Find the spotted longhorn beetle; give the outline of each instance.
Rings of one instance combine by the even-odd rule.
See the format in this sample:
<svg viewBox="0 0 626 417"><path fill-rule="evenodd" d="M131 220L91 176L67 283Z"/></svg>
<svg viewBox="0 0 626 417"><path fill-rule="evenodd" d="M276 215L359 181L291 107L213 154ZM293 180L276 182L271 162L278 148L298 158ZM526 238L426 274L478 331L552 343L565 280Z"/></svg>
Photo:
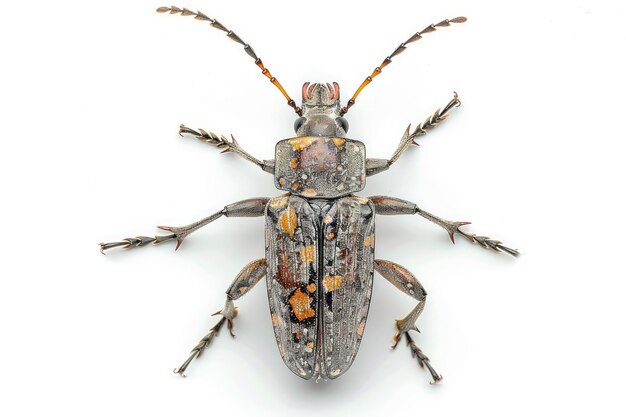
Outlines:
<svg viewBox="0 0 626 417"><path fill-rule="evenodd" d="M259 160L243 150L235 139L181 125L179 135L188 135L228 152L236 154L274 175L275 187L287 193L275 198L254 198L230 204L211 216L183 227L158 227L171 233L152 237L141 236L100 244L101 252L116 247L131 248L176 241L176 250L188 235L221 217L265 217L265 258L251 262L238 274L226 292L226 301L219 320L192 350L187 360L173 372L183 375L188 366L211 342L225 323L232 335L233 321L238 313L233 302L246 294L265 276L272 322L280 354L286 365L293 373L305 379L334 379L346 372L354 361L364 332L371 297L374 270L402 291L417 301L417 305L402 319L397 321L393 348L404 337L419 365L428 369L435 383L442 378L432 367L428 358L415 343L408 331L417 330L415 323L425 306L426 291L410 271L396 263L375 258L374 215L420 215L445 229L454 243L455 233L488 249L518 256L518 251L505 246L500 241L468 233L459 228L468 222L447 221L423 210L411 202L388 196L361 197L354 194L364 189L366 177L387 170L417 138L439 125L460 102L456 93L450 102L412 130L408 126L390 159L367 159L363 142L346 138L348 123L344 117L365 87L411 43L440 28L467 21L464 16L444 20L414 34L394 50L362 83L344 107L340 106L340 89L337 83L305 83L302 88L302 105L298 107L250 46L218 21L202 13L172 6L158 8L157 12L190 16L224 32L227 37L240 44L273 85L277 87L298 115L294 125L296 136L276 143L274 160Z"/></svg>

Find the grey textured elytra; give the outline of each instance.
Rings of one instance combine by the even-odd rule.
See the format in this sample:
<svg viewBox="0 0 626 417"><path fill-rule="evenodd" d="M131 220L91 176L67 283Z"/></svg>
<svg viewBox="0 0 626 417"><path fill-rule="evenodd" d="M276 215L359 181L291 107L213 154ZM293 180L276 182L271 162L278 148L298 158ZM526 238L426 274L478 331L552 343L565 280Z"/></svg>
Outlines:
<svg viewBox="0 0 626 417"><path fill-rule="evenodd" d="M414 34L397 48L363 81L345 107L341 107L339 83L304 83L301 107L297 106L249 45L218 21L202 13L171 6L158 8L157 12L192 16L223 32L232 40L240 44L262 72L287 100L287 104L300 116L294 123L295 137L279 141L275 148L275 160L260 160L246 152L234 138L180 125L179 135L194 137L227 153L234 153L273 175L276 187L288 193L275 198L261 197L236 202L205 218L183 227L159 226L171 234L150 237L140 236L99 244L102 252L118 247L127 249L176 241L176 250L190 234L222 217L265 217L265 257L252 262L242 269L227 290L224 307L214 314L222 316L192 350L186 360L174 372L183 376L191 362L202 354L226 323L231 334L238 311L233 302L246 294L265 276L271 317L279 352L289 370L305 379L334 379L345 373L354 362L364 333L369 309L375 271L403 292L418 302L402 320L397 320L393 348L404 338L419 365L428 370L434 384L442 379L409 333L417 330L416 322L425 308L426 291L410 271L396 263L375 258L375 215L419 215L445 229L453 242L456 234L487 249L516 256L518 252L491 238L468 233L460 229L469 222L448 221L423 210L414 203L394 197L378 196L366 198L353 194L364 189L366 177L386 171L420 137L440 124L460 102L456 93L450 101L411 131L410 125L405 130L395 151L389 159L367 158L364 143L346 137L349 127L344 115L355 102L356 98L375 76L410 44L438 28L465 22L465 17L444 20Z"/></svg>
<svg viewBox="0 0 626 417"><path fill-rule="evenodd" d="M374 205L367 199L354 196L328 200L315 200L294 196L284 196L270 200L266 215L266 254L268 265L267 285L273 326L281 355L288 368L304 379L316 378L335 379L350 367L358 350L365 326L372 289L374 260Z"/></svg>

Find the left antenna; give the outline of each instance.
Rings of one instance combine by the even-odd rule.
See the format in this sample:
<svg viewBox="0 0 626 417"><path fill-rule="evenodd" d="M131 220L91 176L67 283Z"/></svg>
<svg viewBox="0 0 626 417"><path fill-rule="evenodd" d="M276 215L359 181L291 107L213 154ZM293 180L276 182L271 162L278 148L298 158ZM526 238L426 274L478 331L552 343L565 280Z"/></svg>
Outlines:
<svg viewBox="0 0 626 417"><path fill-rule="evenodd" d="M181 14L181 16L194 16L195 20L208 21L211 26L224 32L228 38L242 45L246 53L253 59L255 64L262 70L262 74L266 76L274 86L276 86L287 100L287 104L299 115L302 113L301 108L297 106L280 83L270 72L264 65L261 59L256 54L250 45L245 42L237 35L232 31L223 26L218 20L211 18L199 11L195 12L185 8L179 8L175 6L168 7L160 7L157 9L157 13Z"/></svg>

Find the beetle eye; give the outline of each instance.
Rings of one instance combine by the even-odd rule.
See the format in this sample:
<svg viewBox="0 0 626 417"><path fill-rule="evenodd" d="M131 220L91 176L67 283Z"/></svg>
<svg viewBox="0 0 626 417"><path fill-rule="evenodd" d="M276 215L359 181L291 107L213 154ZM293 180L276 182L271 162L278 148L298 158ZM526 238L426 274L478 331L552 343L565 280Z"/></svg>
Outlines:
<svg viewBox="0 0 626 417"><path fill-rule="evenodd" d="M297 119L296 120L294 123L294 129L297 134L298 131L302 126L306 120L306 118L305 117L301 117Z"/></svg>
<svg viewBox="0 0 626 417"><path fill-rule="evenodd" d="M349 126L348 122L345 118L341 117L339 117L335 119L338 124L344 131L346 133L348 132Z"/></svg>

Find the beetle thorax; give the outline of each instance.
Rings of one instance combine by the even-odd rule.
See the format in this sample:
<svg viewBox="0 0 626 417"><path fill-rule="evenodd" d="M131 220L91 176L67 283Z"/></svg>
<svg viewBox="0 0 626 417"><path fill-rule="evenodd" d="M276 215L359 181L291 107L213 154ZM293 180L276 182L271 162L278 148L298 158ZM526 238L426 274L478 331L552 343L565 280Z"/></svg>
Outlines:
<svg viewBox="0 0 626 417"><path fill-rule="evenodd" d="M329 84L307 83L302 87L302 112L294 127L298 137L283 140L277 143L275 159L275 184L278 189L289 191L295 194L310 198L336 198L362 190L365 185L365 147L361 142L345 138L348 128L347 122L341 115L339 87L337 83Z"/></svg>

